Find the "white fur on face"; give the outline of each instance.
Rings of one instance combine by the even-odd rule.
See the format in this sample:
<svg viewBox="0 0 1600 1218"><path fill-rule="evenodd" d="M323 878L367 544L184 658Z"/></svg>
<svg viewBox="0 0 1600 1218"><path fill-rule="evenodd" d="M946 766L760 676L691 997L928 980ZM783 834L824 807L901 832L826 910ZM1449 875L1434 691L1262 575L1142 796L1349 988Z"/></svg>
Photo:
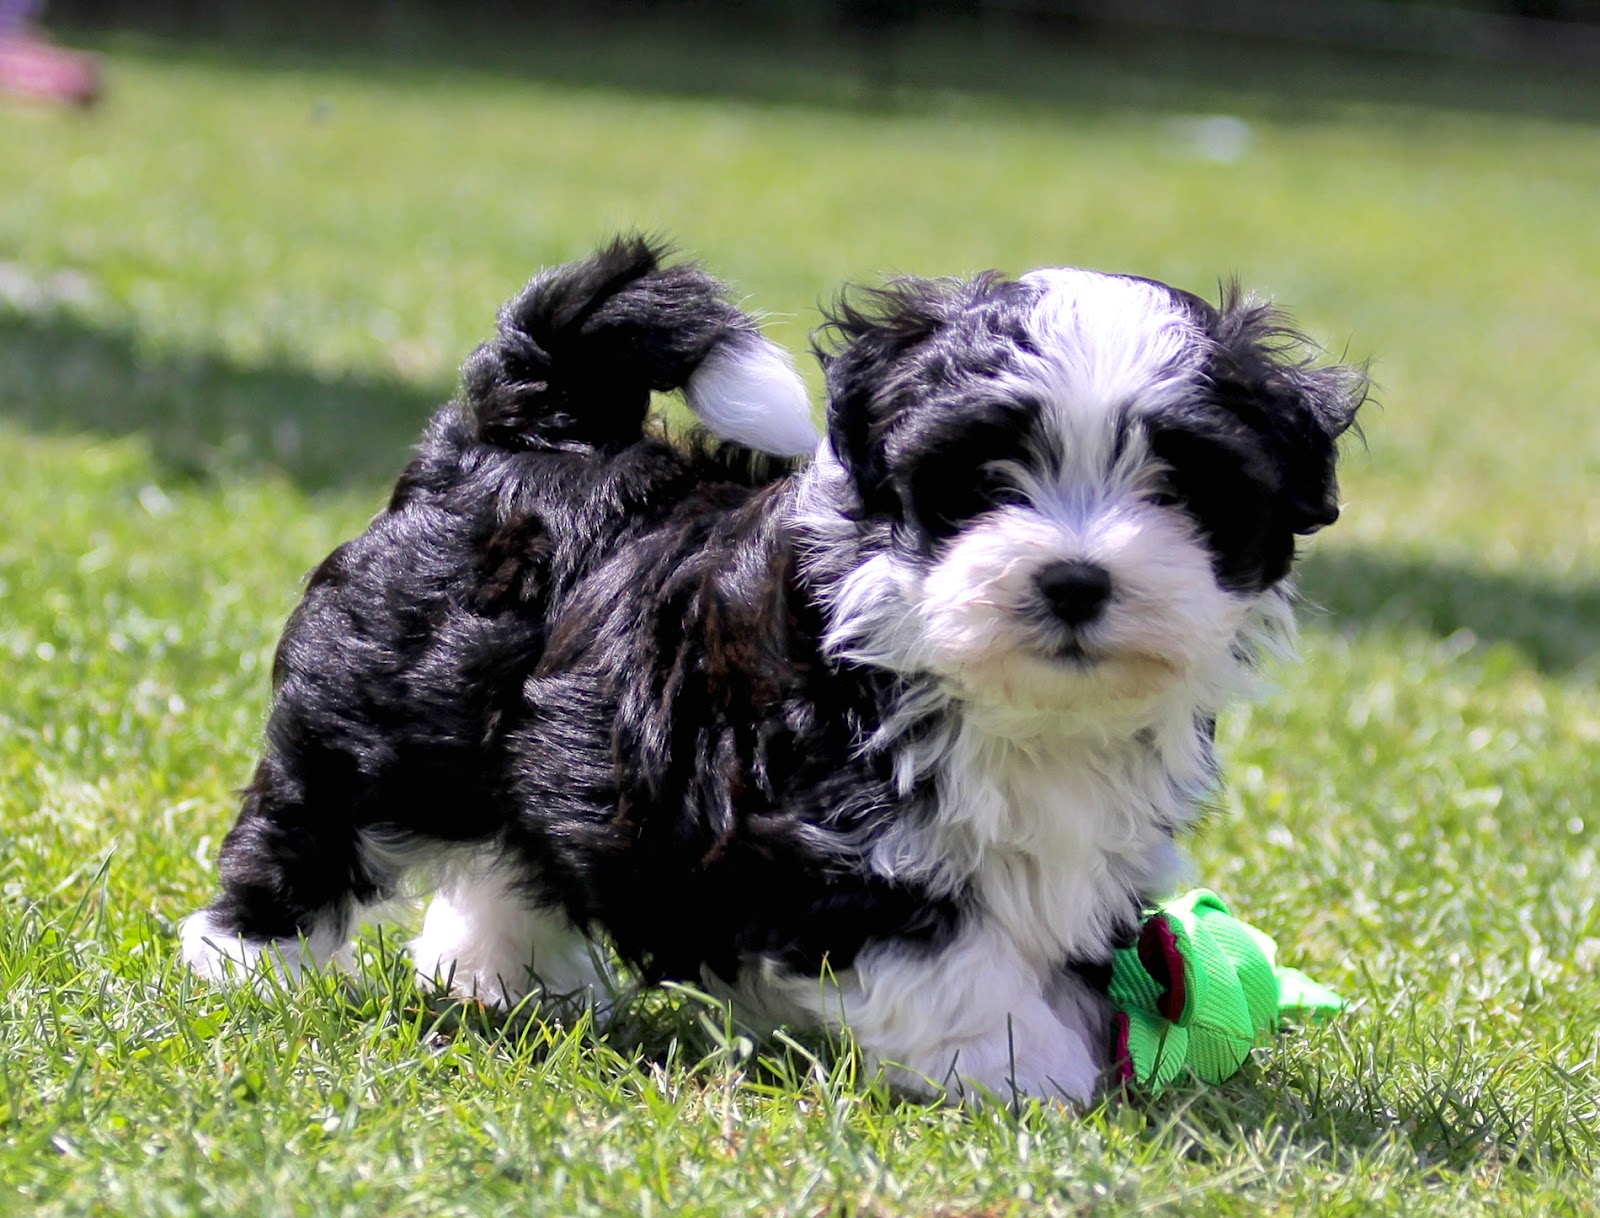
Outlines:
<svg viewBox="0 0 1600 1218"><path fill-rule="evenodd" d="M1147 282L1081 270L1056 268L1022 275L1021 282L1043 290L1029 324L1033 350L1018 353L1018 380L1041 399L1054 418L1054 429L1062 444L1066 480L1094 480L1109 462L1107 447L1115 433L1107 424L1134 408L1147 411L1180 402L1192 390L1206 353L1202 334L1167 292Z"/></svg>
<svg viewBox="0 0 1600 1218"><path fill-rule="evenodd" d="M1002 509L963 532L909 592L908 606L920 623L925 664L968 701L997 709L1066 713L1090 708L1101 718L1146 707L1196 678L1214 681L1216 665L1232 666L1232 643L1247 615L1249 603L1218 588L1208 555L1178 513L1112 494L1086 511L1060 504ZM1041 571L1054 563L1077 560L1098 564L1110 573L1113 594L1100 616L1075 632L1083 659L1056 658L1063 636L1044 616L1035 582Z"/></svg>
<svg viewBox="0 0 1600 1218"><path fill-rule="evenodd" d="M1251 618L1257 597L1227 592L1217 583L1210 554L1187 514L1151 499L1161 471L1147 448L1140 417L1180 403L1197 391L1206 349L1203 334L1167 293L1147 282L1059 268L1022 277L1041 292L1028 326L1030 343L1016 348L1012 366L988 388L1040 406L1036 452L999 466L1021 501L973 519L929 560L893 549L870 554L824 590L833 607L827 644L837 655L906 673L931 675L977 713L1023 719L1088 713L1099 731L1135 730L1172 699L1197 706L1218 701L1238 669L1236 640ZM1111 576L1112 596L1100 616L1068 637L1049 617L1036 583L1041 572L1057 562L1095 563ZM845 477L825 445L810 475L818 490ZM824 525L825 510L806 512L801 526L820 536L841 529ZM1061 648L1070 640L1082 654L1064 658Z"/></svg>
<svg viewBox="0 0 1600 1218"><path fill-rule="evenodd" d="M1209 556L1185 515L1149 502L1155 472L1138 426L1130 418L1177 403L1194 391L1204 352L1200 334L1167 293L1144 282L1074 270L1046 270L1022 278L1044 291L1030 321L1030 347L1016 354L1016 369L1001 380L1020 398L1040 402L1043 437L1033 460L1002 468L1026 502L985 516L959 535L912 591L911 609L924 623L926 654L933 669L975 702L1067 711L1087 705L1109 714L1122 704L1148 702L1187 682L1216 657L1229 657L1248 605L1217 587ZM1035 579L1046 567L1061 561L1083 561L1103 567L1111 576L1112 596L1102 615L1077 633L1084 661L1065 663L1049 656L1063 639L1042 620Z"/></svg>

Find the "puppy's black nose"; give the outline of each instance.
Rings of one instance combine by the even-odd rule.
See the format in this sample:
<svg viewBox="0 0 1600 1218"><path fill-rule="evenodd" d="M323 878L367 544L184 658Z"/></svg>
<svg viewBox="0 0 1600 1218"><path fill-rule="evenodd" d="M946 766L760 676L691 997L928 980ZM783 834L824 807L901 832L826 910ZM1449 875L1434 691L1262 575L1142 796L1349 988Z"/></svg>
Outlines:
<svg viewBox="0 0 1600 1218"><path fill-rule="evenodd" d="M1053 563L1041 569L1035 578L1040 593L1053 614L1062 622L1073 627L1085 625L1099 615L1111 595L1112 585L1110 574L1105 568L1090 562L1076 560Z"/></svg>

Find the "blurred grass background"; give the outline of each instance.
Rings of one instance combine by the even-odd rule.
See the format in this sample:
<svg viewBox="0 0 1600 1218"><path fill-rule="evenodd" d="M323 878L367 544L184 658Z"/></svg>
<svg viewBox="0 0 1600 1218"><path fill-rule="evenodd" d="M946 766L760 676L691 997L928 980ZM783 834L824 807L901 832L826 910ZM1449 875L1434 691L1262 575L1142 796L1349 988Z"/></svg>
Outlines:
<svg viewBox="0 0 1600 1218"><path fill-rule="evenodd" d="M819 1213L1592 1213L1600 1105L1596 898L1600 485L1600 95L1583 74L1157 40L1081 46L1012 34L903 36L887 73L820 41L778 46L682 26L455 29L387 48L84 34L104 58L107 96L90 114L0 104L0 906L0 1180L28 1213L766 1212ZM1136 272L1207 294L1228 274L1281 301L1337 354L1371 359L1379 391L1344 465L1345 519L1309 548L1305 663L1223 724L1230 784L1196 850L1200 878L1361 1007L1335 1027L1287 1039L1230 1086L1080 1117L1044 1108L966 1116L900 1105L848 1077L848 1054L776 1062L678 1002L660 1002L637 1050L526 1022L497 1032L425 1004L379 944L357 997L331 984L275 1003L199 992L171 966L174 921L206 897L215 847L256 749L272 645L306 570L365 521L498 305L530 275L630 225L664 234L733 282L796 354L841 281L1064 263Z"/></svg>

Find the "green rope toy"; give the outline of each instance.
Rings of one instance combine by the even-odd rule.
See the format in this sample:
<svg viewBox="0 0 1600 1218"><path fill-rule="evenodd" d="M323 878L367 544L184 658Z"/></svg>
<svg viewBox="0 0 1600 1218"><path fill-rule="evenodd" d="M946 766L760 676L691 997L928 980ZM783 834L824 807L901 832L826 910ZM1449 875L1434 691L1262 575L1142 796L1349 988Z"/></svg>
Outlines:
<svg viewBox="0 0 1600 1218"><path fill-rule="evenodd" d="M1327 1018L1345 1007L1339 996L1296 969L1276 965L1276 941L1234 917L1221 899L1207 889L1195 889L1148 911L1135 945L1114 952L1108 993L1116 1010L1113 1023L1115 1071L1122 1081L1154 1094L1187 1071L1205 1083L1225 1082L1241 1068L1252 1049L1276 1031L1283 1017Z"/></svg>

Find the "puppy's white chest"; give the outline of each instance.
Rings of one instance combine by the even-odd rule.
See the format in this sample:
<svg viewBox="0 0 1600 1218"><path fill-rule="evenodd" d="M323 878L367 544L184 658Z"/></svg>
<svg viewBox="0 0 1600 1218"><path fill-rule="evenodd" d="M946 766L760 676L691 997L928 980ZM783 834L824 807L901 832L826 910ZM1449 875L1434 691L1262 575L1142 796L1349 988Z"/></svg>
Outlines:
<svg viewBox="0 0 1600 1218"><path fill-rule="evenodd" d="M968 826L975 836L970 886L977 905L1039 968L1052 969L1068 958L1098 958L1125 927L1131 901L1175 885L1184 869L1183 855L1173 841L1170 828L1187 817L1164 771L1133 756L1072 756L1046 761L1002 753L990 755L982 773L967 775L960 785L989 812Z"/></svg>

